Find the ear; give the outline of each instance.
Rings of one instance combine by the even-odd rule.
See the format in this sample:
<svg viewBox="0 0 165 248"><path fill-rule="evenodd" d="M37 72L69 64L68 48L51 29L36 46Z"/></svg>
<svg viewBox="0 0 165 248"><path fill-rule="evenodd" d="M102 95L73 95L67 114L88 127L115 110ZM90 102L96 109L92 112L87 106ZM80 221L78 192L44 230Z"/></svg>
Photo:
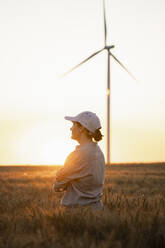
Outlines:
<svg viewBox="0 0 165 248"><path fill-rule="evenodd" d="M81 132L85 132L86 129L84 129L86 128L81 125L80 128Z"/></svg>
<svg viewBox="0 0 165 248"><path fill-rule="evenodd" d="M84 126L83 129L83 133L86 135L88 135L88 131L89 132Z"/></svg>

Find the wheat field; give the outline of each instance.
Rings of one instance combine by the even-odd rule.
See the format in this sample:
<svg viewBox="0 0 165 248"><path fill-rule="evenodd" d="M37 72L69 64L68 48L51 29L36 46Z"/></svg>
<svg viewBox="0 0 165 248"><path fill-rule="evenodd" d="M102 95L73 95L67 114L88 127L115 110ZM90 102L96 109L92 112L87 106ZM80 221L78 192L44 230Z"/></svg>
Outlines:
<svg viewBox="0 0 165 248"><path fill-rule="evenodd" d="M105 184L103 190L103 198L104 210L93 210L89 207L78 209L74 209L67 210L60 205L60 201L64 193L55 193L52 187L54 179L58 166L0 166L0 248L37 248L41 247L46 248L93 248L97 247L102 248L152 248L165 247L165 164L160 163L156 164L116 164L106 168Z"/></svg>

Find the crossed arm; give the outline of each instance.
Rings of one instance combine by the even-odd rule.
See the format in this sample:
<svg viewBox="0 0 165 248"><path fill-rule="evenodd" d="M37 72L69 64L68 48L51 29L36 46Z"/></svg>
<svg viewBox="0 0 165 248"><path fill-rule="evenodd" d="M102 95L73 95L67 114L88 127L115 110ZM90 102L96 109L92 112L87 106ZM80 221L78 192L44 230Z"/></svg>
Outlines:
<svg viewBox="0 0 165 248"><path fill-rule="evenodd" d="M65 176L64 168L60 169L56 174L56 175L54 183L54 188L55 192L62 192L66 190L67 188L68 182L70 181L66 180L64 174Z"/></svg>
<svg viewBox="0 0 165 248"><path fill-rule="evenodd" d="M54 183L54 190L57 192L61 192L66 190L69 182L74 179L74 175L77 169L75 158L75 152L72 152L67 158L64 165L61 169L57 171Z"/></svg>
<svg viewBox="0 0 165 248"><path fill-rule="evenodd" d="M76 160L74 158L74 153L70 154L72 155L69 155L64 165L65 166L58 171L57 171L54 183L54 188L55 192L61 192L66 191L68 185L71 181L76 180L83 177L87 175L86 165L87 161L82 160L84 159Z"/></svg>

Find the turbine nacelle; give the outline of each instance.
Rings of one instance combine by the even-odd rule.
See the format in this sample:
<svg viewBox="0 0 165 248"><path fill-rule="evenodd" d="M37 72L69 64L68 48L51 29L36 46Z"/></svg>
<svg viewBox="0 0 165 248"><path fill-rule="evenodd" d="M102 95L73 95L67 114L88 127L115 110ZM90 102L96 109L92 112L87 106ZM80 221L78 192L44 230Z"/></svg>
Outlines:
<svg viewBox="0 0 165 248"><path fill-rule="evenodd" d="M109 46L106 46L103 48L109 51L111 49L115 48L115 46L113 45Z"/></svg>

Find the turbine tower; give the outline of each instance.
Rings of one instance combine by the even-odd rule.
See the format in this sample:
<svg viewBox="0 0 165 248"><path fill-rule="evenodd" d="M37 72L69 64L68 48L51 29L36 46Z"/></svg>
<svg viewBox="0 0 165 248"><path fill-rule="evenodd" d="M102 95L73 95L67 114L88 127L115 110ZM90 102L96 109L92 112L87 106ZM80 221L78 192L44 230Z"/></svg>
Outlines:
<svg viewBox="0 0 165 248"><path fill-rule="evenodd" d="M72 68L63 74L62 77L66 76L66 75L74 70L98 54L104 50L107 50L107 97L106 95L107 99L107 128L106 147L106 156L107 164L110 165L111 161L111 140L110 133L111 135L110 128L110 107L111 101L110 103L111 98L110 81L110 56L112 56L115 61L136 81L137 81L136 79L128 69L112 54L111 49L112 49L116 46L112 45L107 45L107 24L106 19L105 4L105 0L103 0L103 7L104 25L104 47L100 50L97 51L85 59L77 65Z"/></svg>

